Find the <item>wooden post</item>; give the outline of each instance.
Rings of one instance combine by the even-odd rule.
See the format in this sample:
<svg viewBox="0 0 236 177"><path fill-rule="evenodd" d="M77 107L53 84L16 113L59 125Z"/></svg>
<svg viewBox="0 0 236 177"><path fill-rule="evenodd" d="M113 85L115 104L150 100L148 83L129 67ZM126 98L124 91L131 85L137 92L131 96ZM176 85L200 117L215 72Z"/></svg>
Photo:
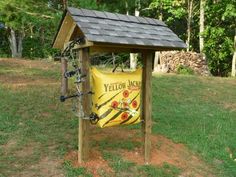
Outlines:
<svg viewBox="0 0 236 177"><path fill-rule="evenodd" d="M90 124L89 120L86 120L79 118L79 137L78 135L79 140L78 149L79 147L78 154L78 159L79 163L86 162L84 161L88 160L89 152L89 128ZM80 56L82 74L86 74L86 77L84 78L84 82L82 82L82 91L83 93L87 92L91 90L90 85L90 65L89 50L88 48L84 48L79 50L79 58ZM85 94L84 96L83 94L82 101L83 109L85 116L88 116L91 112L91 95L87 94Z"/></svg>
<svg viewBox="0 0 236 177"><path fill-rule="evenodd" d="M142 115L143 122L142 126L142 130L144 141L144 156L145 164L147 164L150 162L151 144L150 135L151 137L152 122L151 117L152 119L152 102L151 89L152 83L151 85L152 69L152 58L153 54L154 53L145 51L142 53L143 65L142 84L142 106L143 110Z"/></svg>
<svg viewBox="0 0 236 177"><path fill-rule="evenodd" d="M68 79L64 77L64 74L67 70L67 61L63 56L61 59L61 76L62 74L61 83L61 93L62 95L66 95L68 90Z"/></svg>

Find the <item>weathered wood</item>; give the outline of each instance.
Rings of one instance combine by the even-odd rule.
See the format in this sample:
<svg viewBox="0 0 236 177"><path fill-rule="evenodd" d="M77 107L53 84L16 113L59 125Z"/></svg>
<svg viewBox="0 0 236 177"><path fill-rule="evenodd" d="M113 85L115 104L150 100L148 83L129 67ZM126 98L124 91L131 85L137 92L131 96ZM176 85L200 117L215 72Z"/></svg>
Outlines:
<svg viewBox="0 0 236 177"><path fill-rule="evenodd" d="M89 41L85 39L85 43L80 45L76 44L73 49L78 49L90 47L94 45L94 43Z"/></svg>
<svg viewBox="0 0 236 177"><path fill-rule="evenodd" d="M146 46L138 45L120 44L115 44L105 43L93 42L93 46L90 47L90 49L92 53L105 52L114 52L116 53L121 52L138 53L142 52L143 50L158 51L156 50L161 51L175 50L178 48L166 47L160 47Z"/></svg>
<svg viewBox="0 0 236 177"><path fill-rule="evenodd" d="M67 60L65 58L61 58L61 93L62 95L66 95L68 90L68 79L64 77L64 74L67 70L67 65L68 67Z"/></svg>
<svg viewBox="0 0 236 177"><path fill-rule="evenodd" d="M73 34L76 27L76 23L74 21L71 25L71 27L72 28L68 29L67 35L65 39L64 44L68 43L71 39L72 34Z"/></svg>
<svg viewBox="0 0 236 177"><path fill-rule="evenodd" d="M70 30L73 26L74 22L71 16L67 13L63 21L61 27L60 25L60 29L57 35L57 36L61 36L59 37L57 37L53 45L53 48L57 48L62 49L64 47L64 43L66 39L67 37L67 39L71 37L68 37L68 33L70 33Z"/></svg>
<svg viewBox="0 0 236 177"><path fill-rule="evenodd" d="M79 163L81 163L87 161L89 157L89 140L90 124L88 120L84 120L80 118L79 119L79 142L78 146L79 148L78 159ZM90 63L89 52L88 48L84 48L79 50L79 57L80 57L82 61L81 65L81 69L83 74L86 74L86 78L85 76L84 81L82 84L82 92L86 92L90 91ZM89 115L91 112L91 95L85 95L82 97L82 101L83 109L85 115Z"/></svg>
<svg viewBox="0 0 236 177"><path fill-rule="evenodd" d="M152 125L152 102L151 89L152 83L151 85L152 69L152 60L153 54L152 52L144 51L142 53L143 64L142 83L142 106L143 110L142 115L143 122L142 125L142 129L144 141L144 159L146 164L148 164L150 161L151 147L151 140L150 140Z"/></svg>

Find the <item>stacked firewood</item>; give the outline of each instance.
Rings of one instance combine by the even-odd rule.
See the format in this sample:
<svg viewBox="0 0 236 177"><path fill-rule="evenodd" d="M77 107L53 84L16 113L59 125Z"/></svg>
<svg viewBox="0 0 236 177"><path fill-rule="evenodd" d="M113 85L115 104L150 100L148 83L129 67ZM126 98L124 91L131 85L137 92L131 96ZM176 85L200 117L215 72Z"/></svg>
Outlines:
<svg viewBox="0 0 236 177"><path fill-rule="evenodd" d="M187 67L193 70L195 74L206 76L210 75L210 74L207 63L205 57L201 54L193 52L173 51L171 52L162 52L160 56L160 65L163 67L167 68L168 72L177 72L178 68L181 66Z"/></svg>

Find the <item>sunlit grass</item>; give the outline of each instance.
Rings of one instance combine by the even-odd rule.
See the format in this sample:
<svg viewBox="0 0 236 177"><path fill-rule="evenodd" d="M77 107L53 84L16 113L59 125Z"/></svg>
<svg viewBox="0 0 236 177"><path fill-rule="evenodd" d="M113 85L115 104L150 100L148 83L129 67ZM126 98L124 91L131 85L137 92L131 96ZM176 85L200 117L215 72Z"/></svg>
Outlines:
<svg viewBox="0 0 236 177"><path fill-rule="evenodd" d="M154 75L153 80L153 133L161 134L171 139L176 142L184 143L193 151L212 166L216 168L216 174L220 177L224 176L228 177L232 177L236 176L236 162L232 159L236 157L236 136L235 132L236 122L236 79L221 78L172 75ZM57 84L53 85L26 85L20 89L13 87L6 82L0 84L0 175L7 176L15 175L26 169L31 165L37 164L45 156L62 159L67 152L73 150L77 150L78 120L71 112L70 103L63 104L59 102L60 90L60 74L59 69L30 68L8 64L3 65L0 61L0 76L10 79L21 76L20 79L25 79L30 78L35 80L42 79L48 79ZM104 157L108 162L110 166L118 176L126 175L131 176L153 176L157 174L162 177L165 176L178 176L181 170L179 168L166 164L160 167L150 166L141 166L131 162L126 161L118 154L114 154L106 150L113 149L117 151L122 150L132 150L136 147L140 147L141 143L125 140L121 143L115 140L113 144L108 144L106 139L96 142L99 147ZM83 168L73 168L68 161L61 166L67 176L80 175L91 175ZM126 127L128 129L135 129L140 128L139 124L134 126ZM27 156L20 155L21 151L33 151L29 152ZM29 150L26 148L31 145L35 148ZM232 150L232 157L231 159L228 149Z"/></svg>

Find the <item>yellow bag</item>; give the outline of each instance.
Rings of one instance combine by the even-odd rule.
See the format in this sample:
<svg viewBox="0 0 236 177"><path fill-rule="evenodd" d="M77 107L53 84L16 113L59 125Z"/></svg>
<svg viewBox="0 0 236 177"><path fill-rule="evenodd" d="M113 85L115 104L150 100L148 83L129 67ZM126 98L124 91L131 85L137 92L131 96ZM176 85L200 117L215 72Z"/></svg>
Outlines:
<svg viewBox="0 0 236 177"><path fill-rule="evenodd" d="M103 73L99 71L93 67L91 70L91 78L92 90L94 94L92 96L92 112L96 114L99 118L97 124L100 128L119 125L130 124L135 124L140 122L140 99L141 87L142 69L139 69L133 72L125 73Z"/></svg>

